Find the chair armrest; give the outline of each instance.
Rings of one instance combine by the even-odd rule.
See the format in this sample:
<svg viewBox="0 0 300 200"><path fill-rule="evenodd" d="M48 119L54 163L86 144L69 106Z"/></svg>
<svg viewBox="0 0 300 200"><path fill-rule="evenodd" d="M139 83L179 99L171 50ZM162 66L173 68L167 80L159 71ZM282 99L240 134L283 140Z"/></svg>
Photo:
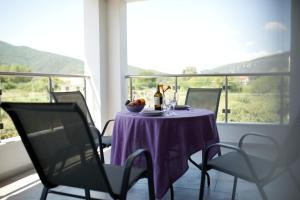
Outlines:
<svg viewBox="0 0 300 200"><path fill-rule="evenodd" d="M142 149L138 149L128 157L125 163L125 169L123 174L122 185L122 189L121 194L125 194L127 190L130 176L131 170L134 163L135 159L142 155L145 156L146 160L147 170L147 175L149 178L153 178L153 169L151 155L148 150Z"/></svg>
<svg viewBox="0 0 300 200"><path fill-rule="evenodd" d="M91 131L96 133L98 137L97 140L98 138L100 152L101 162L104 163L104 155L102 143L102 139L100 131L94 126L90 125L90 129ZM97 147L96 144L95 146Z"/></svg>
<svg viewBox="0 0 300 200"><path fill-rule="evenodd" d="M101 134L97 127L93 126L94 125L89 125L90 129L98 135L99 138L101 135Z"/></svg>
<svg viewBox="0 0 300 200"><path fill-rule="evenodd" d="M110 122L116 121L113 119L109 119L111 120L108 120L105 124L103 129L101 133L101 136L103 136Z"/></svg>
<svg viewBox="0 0 300 200"><path fill-rule="evenodd" d="M221 147L237 151L239 153L240 153L245 160L252 175L254 177L258 180L257 175L251 162L246 152L242 149L236 146L232 145L230 145L222 143L217 143L210 145L205 149L203 163L203 170L207 171L206 170L207 164L209 152L213 147Z"/></svg>
<svg viewBox="0 0 300 200"><path fill-rule="evenodd" d="M244 140L246 137L251 136L261 137L267 139L272 142L275 147L275 148L278 154L279 150L279 145L275 139L269 136L264 135L257 133L251 132L249 133L244 134L241 138L240 138L238 146L241 148L242 148Z"/></svg>

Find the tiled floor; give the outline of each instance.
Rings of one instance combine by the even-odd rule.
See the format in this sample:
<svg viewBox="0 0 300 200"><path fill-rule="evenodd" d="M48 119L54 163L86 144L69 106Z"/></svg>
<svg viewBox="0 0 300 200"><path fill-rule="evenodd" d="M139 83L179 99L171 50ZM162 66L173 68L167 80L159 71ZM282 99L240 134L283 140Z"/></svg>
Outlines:
<svg viewBox="0 0 300 200"><path fill-rule="evenodd" d="M0 183L0 199L15 200L35 200L39 199L42 190L42 186L37 175L33 169L16 177L12 178ZM179 180L174 183L174 190L175 200L187 200L198 199L200 180L200 172L193 166L191 164L189 170ZM205 196L205 200L220 200L231 199L231 193L233 181L233 177L212 170L210 171L211 179L211 184L210 188L206 187ZM291 196L291 192L299 193L289 176L284 173L278 180L269 185L264 188L266 191L269 199L276 200L285 200L300 199L300 196L296 195ZM255 185L239 179L238 183L236 200L257 200L261 199L259 194ZM128 200L135 200L148 199L148 194L147 183L145 180L141 180L128 192ZM70 192L83 195L83 191L78 189L63 187L61 187L57 190ZM53 194L49 194L48 199L51 200L62 200L75 199L67 197ZM111 199L107 194L96 192L92 192L93 197L98 198ZM163 200L170 199L169 191L163 198ZM200 155L196 153L193 157L200 159ZM282 187L282 182L286 186L288 186L288 190ZM106 160L108 160L108 156Z"/></svg>

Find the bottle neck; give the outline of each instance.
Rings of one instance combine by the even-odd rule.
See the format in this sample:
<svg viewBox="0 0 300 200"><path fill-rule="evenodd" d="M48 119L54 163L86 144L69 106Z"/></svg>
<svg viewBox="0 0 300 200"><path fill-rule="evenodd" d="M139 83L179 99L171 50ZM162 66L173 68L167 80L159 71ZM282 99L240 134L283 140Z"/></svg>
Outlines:
<svg viewBox="0 0 300 200"><path fill-rule="evenodd" d="M157 93L160 93L160 87L161 86L157 85Z"/></svg>

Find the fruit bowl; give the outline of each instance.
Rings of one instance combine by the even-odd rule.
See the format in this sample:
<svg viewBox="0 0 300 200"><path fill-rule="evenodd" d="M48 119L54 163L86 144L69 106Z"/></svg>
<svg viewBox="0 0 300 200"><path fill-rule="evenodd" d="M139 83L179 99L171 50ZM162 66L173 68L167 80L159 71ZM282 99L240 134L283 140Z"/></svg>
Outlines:
<svg viewBox="0 0 300 200"><path fill-rule="evenodd" d="M142 111L145 106L146 105L126 105L126 107L128 111L137 113Z"/></svg>

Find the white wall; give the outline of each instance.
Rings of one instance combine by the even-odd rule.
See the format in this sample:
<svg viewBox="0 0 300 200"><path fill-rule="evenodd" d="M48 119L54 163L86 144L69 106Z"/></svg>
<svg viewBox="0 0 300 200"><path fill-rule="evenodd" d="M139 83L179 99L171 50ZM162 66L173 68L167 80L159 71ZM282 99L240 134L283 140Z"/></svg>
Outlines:
<svg viewBox="0 0 300 200"><path fill-rule="evenodd" d="M19 140L5 143L2 143L5 141L1 141L0 146L0 181L10 177L27 170L33 168L33 166L29 157L22 143L19 138Z"/></svg>
<svg viewBox="0 0 300 200"><path fill-rule="evenodd" d="M91 77L87 82L86 93L87 97L86 98L88 105L95 123L98 128L101 124L101 111L104 109L101 109L100 88L101 88L100 65L105 65L105 59L106 55L100 56L100 49L103 49L100 45L100 39L99 35L100 25L99 21L100 19L99 4L99 0L83 0L84 12L84 28L85 62L85 73Z"/></svg>
<svg viewBox="0 0 300 200"><path fill-rule="evenodd" d="M127 47L126 24L126 3L122 0L86 0L84 3L85 40L86 62L86 73L91 76L90 82L87 86L87 101L97 126L102 127L107 119L114 118L115 114L122 109L123 102L125 102L125 97L127 92L126 81L124 77L127 72L127 56L126 51Z"/></svg>
<svg viewBox="0 0 300 200"><path fill-rule="evenodd" d="M126 3L122 0L109 0L108 2L107 13L108 11L107 17L108 27L107 25L108 45L108 66L109 70L108 75L108 104L107 104L109 108L108 113L110 117L114 117L116 112L121 110L123 106L127 92L127 83L124 77L127 73L127 27L126 20L127 22L126 13Z"/></svg>

